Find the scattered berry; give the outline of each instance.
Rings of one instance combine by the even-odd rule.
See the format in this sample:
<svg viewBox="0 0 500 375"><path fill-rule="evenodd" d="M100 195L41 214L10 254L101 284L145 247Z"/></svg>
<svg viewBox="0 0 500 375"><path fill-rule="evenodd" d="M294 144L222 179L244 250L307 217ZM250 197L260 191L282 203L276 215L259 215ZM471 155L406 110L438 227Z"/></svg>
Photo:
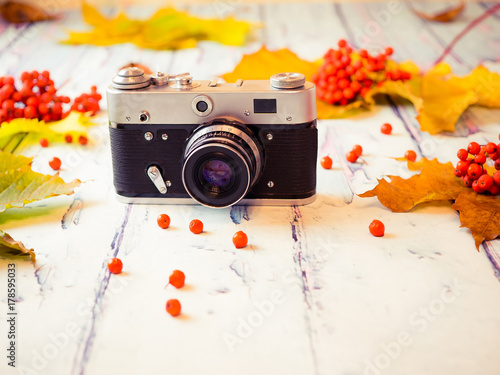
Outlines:
<svg viewBox="0 0 500 375"><path fill-rule="evenodd" d="M45 148L46 147L48 147L49 143L47 139L45 138L41 138L39 142L41 146Z"/></svg>
<svg viewBox="0 0 500 375"><path fill-rule="evenodd" d="M177 316L180 314L181 310L181 306L180 302L176 299L171 299L167 301L166 306L166 311L172 316Z"/></svg>
<svg viewBox="0 0 500 375"><path fill-rule="evenodd" d="M248 243L248 238L246 234L242 231L237 231L233 236L232 240L235 247L239 249L240 248L244 248Z"/></svg>
<svg viewBox="0 0 500 375"><path fill-rule="evenodd" d="M169 284L173 285L174 287L179 288L183 287L185 283L185 275L182 271L178 270L174 270L170 276L169 279Z"/></svg>
<svg viewBox="0 0 500 375"><path fill-rule="evenodd" d="M383 134L390 135L392 131L392 125L388 123L384 123L381 127L381 131Z"/></svg>
<svg viewBox="0 0 500 375"><path fill-rule="evenodd" d="M326 156L322 158L320 162L322 167L325 169L329 169L331 168L333 163L331 158L328 156Z"/></svg>
<svg viewBox="0 0 500 375"><path fill-rule="evenodd" d="M350 163L354 163L356 162L358 158L358 154L354 151L350 151L346 154L346 158Z"/></svg>
<svg viewBox="0 0 500 375"><path fill-rule="evenodd" d="M362 155L363 150L362 146L358 145L354 145L351 151L356 153L358 157Z"/></svg>
<svg viewBox="0 0 500 375"><path fill-rule="evenodd" d="M72 135L70 134L66 134L65 137L65 142L68 143L72 143L73 139Z"/></svg>
<svg viewBox="0 0 500 375"><path fill-rule="evenodd" d="M160 228L165 229L169 227L170 225L170 217L166 214L160 214L157 218L157 223Z"/></svg>
<svg viewBox="0 0 500 375"><path fill-rule="evenodd" d="M59 170L61 166L61 160L57 157L53 157L49 162L50 167L54 170Z"/></svg>
<svg viewBox="0 0 500 375"><path fill-rule="evenodd" d="M405 154L405 158L409 161L414 162L416 160L417 156L416 152L412 150L408 150Z"/></svg>
<svg viewBox="0 0 500 375"><path fill-rule="evenodd" d="M379 237L384 236L385 231L385 227L384 225L381 221L377 220L373 220L370 224L369 226L369 230L372 235L376 237Z"/></svg>
<svg viewBox="0 0 500 375"><path fill-rule="evenodd" d="M84 145L85 145L89 142L88 141L87 137L86 137L82 135L80 135L78 140L79 144Z"/></svg>
<svg viewBox="0 0 500 375"><path fill-rule="evenodd" d="M200 220L196 219L195 219L191 221L189 225L189 229L192 233L197 234L199 234L203 232L203 224Z"/></svg>
<svg viewBox="0 0 500 375"><path fill-rule="evenodd" d="M122 272L123 266L123 265L122 261L118 258L111 258L108 262L107 266L109 271L114 274L118 274Z"/></svg>

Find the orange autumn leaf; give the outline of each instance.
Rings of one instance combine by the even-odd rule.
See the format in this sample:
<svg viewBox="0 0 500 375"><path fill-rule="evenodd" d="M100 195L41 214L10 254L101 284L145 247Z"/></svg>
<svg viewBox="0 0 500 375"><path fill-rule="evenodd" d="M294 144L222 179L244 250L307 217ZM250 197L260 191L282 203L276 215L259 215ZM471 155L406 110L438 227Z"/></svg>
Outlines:
<svg viewBox="0 0 500 375"><path fill-rule="evenodd" d="M415 175L408 179L404 179L398 176L389 176L390 182L384 179L378 180L378 185L373 189L358 196L362 197L372 197L376 196L383 205L395 212L405 212L410 210L419 204L434 201L446 201L456 199L463 190L467 189L460 180L454 174L454 168L451 162L443 164L437 161L437 159L430 160L424 158L414 163L409 162L408 165L411 170L421 170L420 174Z"/></svg>
<svg viewBox="0 0 500 375"><path fill-rule="evenodd" d="M476 248L479 249L479 245L485 240L491 240L500 236L500 198L497 196L478 194L469 189L460 194L451 208L459 211L460 216L461 227L466 227L470 229L475 242Z"/></svg>

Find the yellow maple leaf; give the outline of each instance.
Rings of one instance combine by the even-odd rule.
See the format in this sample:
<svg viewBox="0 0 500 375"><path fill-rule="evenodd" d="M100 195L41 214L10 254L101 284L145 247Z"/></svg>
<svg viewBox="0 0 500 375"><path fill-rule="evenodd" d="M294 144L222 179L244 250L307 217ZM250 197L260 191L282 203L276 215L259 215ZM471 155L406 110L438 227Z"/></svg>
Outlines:
<svg viewBox="0 0 500 375"><path fill-rule="evenodd" d="M190 15L188 12L180 11L170 7L160 9L148 20L131 20L123 11L113 18L108 18L102 15L98 10L87 3L83 3L82 8L83 17L86 23L94 27L89 32L80 32L70 31L68 39L62 42L73 44L91 44L105 46L120 43L133 43L140 47L155 49L175 49L195 47L198 41L205 40L215 41L228 45L243 45L247 39L252 27L250 23L236 20L231 17L222 20L218 19L204 19Z"/></svg>
<svg viewBox="0 0 500 375"><path fill-rule="evenodd" d="M72 111L65 119L53 122L46 123L37 119L30 119L20 118L14 119L9 122L2 123L0 127L0 150L8 151L14 148L18 150L22 147L29 144L38 142L41 138L45 138L50 142L65 142L65 135L69 134L76 140L80 135L87 136L87 130L90 125L95 125L87 114Z"/></svg>
<svg viewBox="0 0 500 375"><path fill-rule="evenodd" d="M270 51L264 46L258 51L251 54L245 54L242 59L237 65L232 72L227 73L222 76L227 82L235 82L238 78L250 80L261 79L268 79L274 74L282 72L296 72L304 74L307 80L310 80L312 75L317 72L320 65L317 63L306 61L301 59L294 53L287 49L282 49L275 51Z"/></svg>
<svg viewBox="0 0 500 375"><path fill-rule="evenodd" d="M472 90L466 89L461 85L432 74L427 74L422 77L421 90L421 96L423 101L423 105L419 112L417 118L423 131L427 131L431 134L437 134L445 131L454 132L456 123L464 111L471 105L477 103L477 94Z"/></svg>
<svg viewBox="0 0 500 375"><path fill-rule="evenodd" d="M478 66L468 75L464 77L454 77L450 79L450 83L457 84L464 88L464 89L474 91L477 96L477 105L493 108L500 108L500 74L493 72L491 72L483 66Z"/></svg>

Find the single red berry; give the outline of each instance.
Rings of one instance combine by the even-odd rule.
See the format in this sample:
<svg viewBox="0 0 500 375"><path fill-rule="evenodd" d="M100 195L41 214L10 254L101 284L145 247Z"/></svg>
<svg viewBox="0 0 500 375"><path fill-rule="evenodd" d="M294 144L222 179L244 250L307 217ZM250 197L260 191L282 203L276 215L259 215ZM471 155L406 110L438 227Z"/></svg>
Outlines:
<svg viewBox="0 0 500 375"><path fill-rule="evenodd" d="M412 150L407 150L405 154L405 158L410 161L413 162L416 160L417 156L416 152Z"/></svg>
<svg viewBox="0 0 500 375"><path fill-rule="evenodd" d="M370 224L369 226L369 230L372 235L376 237L379 237L384 236L385 231L385 227L384 225L381 221L377 220L373 220Z"/></svg>
<svg viewBox="0 0 500 375"><path fill-rule="evenodd" d="M26 106L24 110L24 112L25 118L30 119L38 118L38 112L36 107L32 106Z"/></svg>
<svg viewBox="0 0 500 375"><path fill-rule="evenodd" d="M363 150L362 146L358 145L354 145L351 151L355 152L358 157L362 155Z"/></svg>
<svg viewBox="0 0 500 375"><path fill-rule="evenodd" d="M177 316L180 314L181 310L181 306L180 302L176 299L171 299L167 301L166 306L166 311L172 316Z"/></svg>
<svg viewBox="0 0 500 375"><path fill-rule="evenodd" d="M457 157L461 160L463 161L467 160L468 156L468 154L467 150L463 149L459 149L457 153Z"/></svg>
<svg viewBox="0 0 500 375"><path fill-rule="evenodd" d="M470 164L466 161L460 160L461 161L457 162L456 169L457 170L460 172L460 176L463 176L467 174L467 171Z"/></svg>
<svg viewBox="0 0 500 375"><path fill-rule="evenodd" d="M467 175L473 180L477 180L482 174L483 170L481 166L475 163L471 163L469 167L468 168Z"/></svg>
<svg viewBox="0 0 500 375"><path fill-rule="evenodd" d="M351 163L355 163L356 162L358 158L358 154L357 153L353 151L349 151L346 155L346 159Z"/></svg>
<svg viewBox="0 0 500 375"><path fill-rule="evenodd" d="M477 193L481 194L485 192L485 189L482 188L479 183L478 180L474 180L472 183L472 189Z"/></svg>
<svg viewBox="0 0 500 375"><path fill-rule="evenodd" d="M87 137L83 136L84 135L80 135L78 141L81 145L85 145L89 142L88 141Z"/></svg>
<svg viewBox="0 0 500 375"><path fill-rule="evenodd" d="M59 170L61 166L61 160L57 157L53 157L49 162L50 167L54 170Z"/></svg>
<svg viewBox="0 0 500 375"><path fill-rule="evenodd" d="M485 154L483 153L479 153L474 157L474 161L476 164L483 165L486 161L487 159Z"/></svg>
<svg viewBox="0 0 500 375"><path fill-rule="evenodd" d="M238 231L233 235L232 240L233 243L236 248L244 248L248 243L248 238L246 234L242 231Z"/></svg>
<svg viewBox="0 0 500 375"><path fill-rule="evenodd" d="M348 79L344 78L343 78L339 80L337 85L339 89L341 89L343 90L349 87L350 85L350 81Z"/></svg>
<svg viewBox="0 0 500 375"><path fill-rule="evenodd" d="M320 162L322 167L325 169L329 169L331 168L333 163L331 158L328 156L326 156L322 158Z"/></svg>
<svg viewBox="0 0 500 375"><path fill-rule="evenodd" d="M107 264L108 268L109 271L114 274L118 274L122 272L123 266L123 265L122 261L118 258L113 258L109 259Z"/></svg>
<svg viewBox="0 0 500 375"><path fill-rule="evenodd" d="M65 142L68 143L72 143L73 139L72 135L70 134L66 134L65 137Z"/></svg>
<svg viewBox="0 0 500 375"><path fill-rule="evenodd" d="M381 131L382 133L387 135L391 134L392 130L392 128L391 124L387 123L384 123L381 127Z"/></svg>
<svg viewBox="0 0 500 375"><path fill-rule="evenodd" d="M170 217L166 214L160 214L157 218L157 223L160 228L165 229L169 227L170 225Z"/></svg>
<svg viewBox="0 0 500 375"><path fill-rule="evenodd" d="M498 158L495 160L495 164L494 165L496 170L500 170L500 158Z"/></svg>
<svg viewBox="0 0 500 375"><path fill-rule="evenodd" d="M487 174L482 174L484 175L481 175L477 181L478 181L478 185L482 188L483 191L489 190L493 184L494 182L493 178Z"/></svg>
<svg viewBox="0 0 500 375"><path fill-rule="evenodd" d="M386 47L385 50L385 54L389 56L393 54L393 52L394 52L392 47L388 46L390 47Z"/></svg>
<svg viewBox="0 0 500 375"><path fill-rule="evenodd" d="M477 155L480 151L480 145L476 142L472 142L468 144L467 150L468 152L473 155Z"/></svg>
<svg viewBox="0 0 500 375"><path fill-rule="evenodd" d="M191 221L189 225L189 229L192 233L197 234L202 233L203 231L203 224L200 220L196 219L195 219Z"/></svg>
<svg viewBox="0 0 500 375"><path fill-rule="evenodd" d="M473 180L466 174L467 175L462 176L462 179L465 186L469 187L473 186L472 185Z"/></svg>
<svg viewBox="0 0 500 375"><path fill-rule="evenodd" d="M490 155L496 153L497 151L497 145L495 143L491 142L489 142L485 147L486 152Z"/></svg>
<svg viewBox="0 0 500 375"><path fill-rule="evenodd" d="M48 147L49 143L47 139L45 138L41 138L39 142L42 147Z"/></svg>
<svg viewBox="0 0 500 375"><path fill-rule="evenodd" d="M490 194L494 195L498 195L500 192L500 185L498 185L494 183L489 190Z"/></svg>
<svg viewBox="0 0 500 375"><path fill-rule="evenodd" d="M500 171L496 171L493 175L493 179L495 183L496 184L500 186Z"/></svg>
<svg viewBox="0 0 500 375"><path fill-rule="evenodd" d="M174 270L170 276L169 279L169 284L173 285L174 287L179 288L183 287L185 283L185 275L182 271L178 270Z"/></svg>
<svg viewBox="0 0 500 375"><path fill-rule="evenodd" d="M342 48L346 47L347 43L347 41L343 39L341 39L338 41L338 45L341 49Z"/></svg>

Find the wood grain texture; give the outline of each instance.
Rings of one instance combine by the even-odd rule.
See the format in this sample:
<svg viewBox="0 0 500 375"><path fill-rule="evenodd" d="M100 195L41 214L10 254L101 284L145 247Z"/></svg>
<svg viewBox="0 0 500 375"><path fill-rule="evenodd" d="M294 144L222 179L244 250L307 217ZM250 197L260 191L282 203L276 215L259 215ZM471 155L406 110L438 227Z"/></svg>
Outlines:
<svg viewBox="0 0 500 375"><path fill-rule="evenodd" d="M375 199L361 199L355 195L373 187L377 179L386 174L411 175L395 158L412 148L419 156L455 161L457 149L472 141L495 140L500 132L499 111L472 107L460 120L455 133L435 136L420 131L412 106L387 98L386 103L351 119L319 121L319 156L329 154L335 162L331 170L318 170L318 201L303 207L266 207L240 206L216 211L199 206L124 205L115 200L106 116L101 117L101 125L91 131L89 147L59 145L45 149L34 146L25 153L35 157L34 170L49 174L48 159L59 155L65 166L60 175L66 180L78 178L86 182L74 196L54 198L0 214L0 227L37 251L37 266L18 260L18 369L12 370L0 359L0 374L82 375L87 374L253 374L257 373L350 375L407 374L497 375L500 367L497 344L500 333L500 246L498 241L486 242L478 254L468 230L460 229L458 215L447 205L428 205L406 214L392 214ZM393 13L388 3L330 3L254 4L227 2L223 4L185 5L192 13L209 16L230 14L264 24L247 46L238 49L204 41L195 49L176 51L148 51L126 44L104 48L60 45L67 28L84 27L79 12L67 12L59 22L16 26L0 23L0 74L18 75L22 70L49 69L62 93L75 97L95 83L103 93L116 69L132 61L173 73L190 71L196 79L210 79L233 69L244 53L256 52L263 43L270 49L287 47L307 59L317 59L340 38L347 38L353 45L394 46L396 60L410 59L428 68L464 28L494 5L490 3L468 4L465 13L451 24L436 24L418 18L403 4ZM444 59L463 74L479 63L498 60L500 23L498 15L492 15L467 33ZM5 286L0 287L0 352L6 352ZM173 269L184 270L187 286L178 290L165 286ZM183 314L175 319L165 314L165 301L177 297L183 305ZM124 272L117 276L106 272L106 260L115 255L124 261ZM367 228L372 219L381 219L387 227L384 238L371 237ZM235 250L230 237L239 229L249 235L249 244L244 250ZM357 164L347 164L344 155L355 143L363 146L364 153ZM205 233L196 236L187 231L188 222L196 217L205 223ZM170 228L162 231L156 224L158 214L167 212L173 221ZM0 259L0 285L5 285L7 265L12 259ZM379 126L388 121L394 128L392 136L381 135ZM137 16L148 16L153 8L127 8Z"/></svg>

